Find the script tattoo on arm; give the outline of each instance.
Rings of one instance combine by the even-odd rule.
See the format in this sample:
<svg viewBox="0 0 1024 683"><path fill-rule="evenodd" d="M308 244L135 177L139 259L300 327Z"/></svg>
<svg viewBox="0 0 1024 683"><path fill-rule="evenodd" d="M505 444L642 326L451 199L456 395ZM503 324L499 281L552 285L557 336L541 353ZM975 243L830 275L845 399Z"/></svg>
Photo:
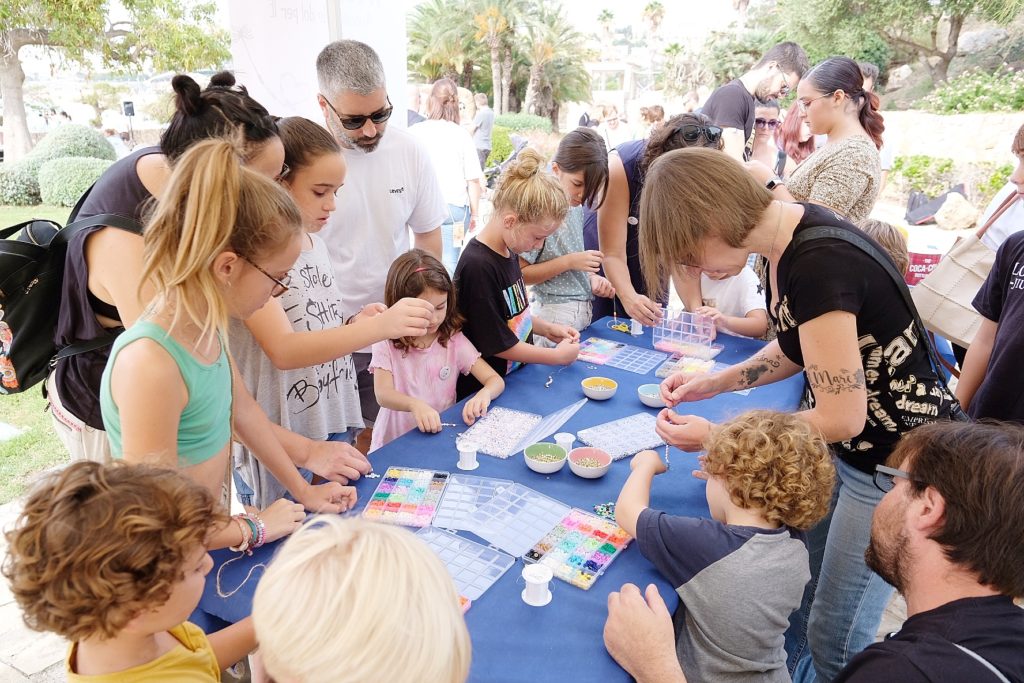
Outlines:
<svg viewBox="0 0 1024 683"><path fill-rule="evenodd" d="M852 370L841 368L837 371L823 369L816 365L809 365L805 370L809 383L816 392L822 392L833 395L838 395L845 392L861 390L865 389L865 375L863 369L859 368Z"/></svg>

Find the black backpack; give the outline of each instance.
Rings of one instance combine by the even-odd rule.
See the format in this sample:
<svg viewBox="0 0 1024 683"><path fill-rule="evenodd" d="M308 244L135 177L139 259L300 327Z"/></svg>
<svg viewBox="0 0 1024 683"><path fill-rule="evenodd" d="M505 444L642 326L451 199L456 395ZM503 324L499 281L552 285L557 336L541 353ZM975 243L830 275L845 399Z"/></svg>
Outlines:
<svg viewBox="0 0 1024 683"><path fill-rule="evenodd" d="M57 349L54 341L60 304L67 246L74 235L82 229L99 225L110 226L142 235L142 226L134 219L112 214L101 214L74 222L91 188L80 199L72 211L66 228L50 220L31 220L0 230L0 394L20 393L43 381L58 360L113 344L114 334Z"/></svg>

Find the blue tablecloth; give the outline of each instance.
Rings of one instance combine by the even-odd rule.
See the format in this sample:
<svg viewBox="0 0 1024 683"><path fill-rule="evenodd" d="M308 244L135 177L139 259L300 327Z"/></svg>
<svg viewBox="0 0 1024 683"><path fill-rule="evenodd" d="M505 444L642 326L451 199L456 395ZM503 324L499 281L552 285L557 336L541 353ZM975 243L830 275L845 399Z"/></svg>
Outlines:
<svg viewBox="0 0 1024 683"><path fill-rule="evenodd" d="M474 644L470 681L578 680L589 681L626 681L631 680L605 652L602 637L607 595L628 581L642 586L655 582L672 609L676 603L673 589L640 554L634 541L588 592L557 580L552 581L553 602L543 608L528 607L522 600L521 559L467 611L466 620ZM548 414L583 398L579 381L593 375L609 376L620 384L616 395L606 402L590 401L560 430L572 432L643 411L658 412L639 403L636 390L640 384L658 382L653 370L646 375L578 362L564 368L527 365L506 378L506 390L494 404L540 414ZM565 503L592 512L594 504L614 502L630 471L628 458L614 463L606 477L589 481L572 474L567 466L553 475L540 475L528 469L519 454L504 461L481 454L475 475L514 480ZM458 472L455 436L464 430L460 405L443 414L444 421L459 423L459 428L445 428L437 435L413 431L371 455L375 471L382 473L392 464ZM655 479L650 505L680 515L707 516L704 484L689 475L697 463L696 455L671 449L671 471ZM717 422L751 408L770 408L791 411L798 405L803 380L799 375L784 382L754 389L749 395L728 394L682 407ZM230 599L217 598L214 582L218 567L235 553L215 551L215 566L193 621L211 629L248 615L260 570ZM226 592L240 585L254 562L268 562L276 548L272 544L224 568L220 579ZM762 342L725 336L717 340L726 347L716 360L726 363L740 362L762 346ZM651 349L651 329L646 327L644 336L634 337L607 328L608 318L597 321L584 333ZM362 505L381 480L364 479L356 483ZM554 380L549 389L544 384L553 372ZM467 532L459 532L474 540L481 541Z"/></svg>

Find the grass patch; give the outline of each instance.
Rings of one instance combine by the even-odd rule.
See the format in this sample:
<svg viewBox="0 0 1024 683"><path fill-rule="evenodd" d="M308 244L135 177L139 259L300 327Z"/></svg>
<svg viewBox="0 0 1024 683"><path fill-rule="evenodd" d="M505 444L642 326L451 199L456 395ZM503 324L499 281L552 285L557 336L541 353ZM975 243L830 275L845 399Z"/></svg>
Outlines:
<svg viewBox="0 0 1024 683"><path fill-rule="evenodd" d="M0 441L0 504L6 503L24 494L37 473L68 461L69 457L53 429L49 412L45 409L47 405L39 387L35 387L21 394L0 396L0 421L24 431L20 435L5 441Z"/></svg>
<svg viewBox="0 0 1024 683"><path fill-rule="evenodd" d="M49 413L45 410L47 402L43 399L39 386L20 394L0 396L0 421L24 431L19 435L6 441L0 441L0 504L6 503L24 494L36 474L44 470L67 461L69 457L51 425ZM71 211L67 207L39 205L35 206L0 206L0 227L5 227L33 219L51 219L63 224Z"/></svg>

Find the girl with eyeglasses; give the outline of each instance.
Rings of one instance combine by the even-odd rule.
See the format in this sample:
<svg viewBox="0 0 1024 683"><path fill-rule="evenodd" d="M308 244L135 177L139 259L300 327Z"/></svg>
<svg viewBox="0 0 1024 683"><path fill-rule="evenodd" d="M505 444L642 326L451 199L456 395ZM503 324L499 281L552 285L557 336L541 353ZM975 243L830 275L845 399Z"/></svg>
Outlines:
<svg viewBox="0 0 1024 683"><path fill-rule="evenodd" d="M179 470L222 500L232 435L257 452L268 467L299 503L279 499L260 513L250 511L252 524L236 519L211 531L209 547L247 548L292 532L304 518L306 509L339 512L355 504L355 489L335 482L313 487L303 480L281 445L280 437L246 391L228 356L228 318L248 318L284 287L283 282L301 250L302 217L288 194L275 182L241 165L239 147L229 140L215 139L194 144L179 160L144 233L141 281L149 284L154 296L146 311L115 341L101 382L100 401L113 456L131 462Z"/></svg>
<svg viewBox="0 0 1024 683"><path fill-rule="evenodd" d="M229 338L236 365L245 384L270 419L288 429L315 440L337 441L350 460L336 473L352 480L369 471L367 460L351 446L356 433L363 425L352 353L378 341L424 334L430 322L434 307L419 298L401 298L390 309L377 302L369 305L347 323L343 313L345 306L325 242L319 235L336 207L335 194L344 183L347 169L338 141L325 128L303 117L289 117L277 121L288 170L280 181L297 205L302 225L298 258L280 281L288 287L276 284L270 300L246 319L232 319ZM242 445L234 449L234 479L239 499L244 505L261 507L286 494L286 488L249 449ZM277 283L277 275L269 271L266 275ZM303 469L303 476L310 480L313 474Z"/></svg>
<svg viewBox="0 0 1024 683"><path fill-rule="evenodd" d="M718 150L722 149L722 130L702 114L685 113L672 117L646 140L634 140L620 145L609 154L608 170L609 179L604 201L597 209L585 207L584 228L585 249L603 252L603 273L615 289L616 295L613 299L596 298L594 302L593 319L611 315L615 312L622 313L646 326L654 325L661 320L662 307L667 300L667 282L661 284L656 292L648 290L641 271L638 246L638 235L640 230L639 203L647 167L665 152L691 146L707 147ZM696 280L689 278L690 285L682 302L695 307L701 305ZM682 282L688 278L680 268L676 282Z"/></svg>
<svg viewBox="0 0 1024 683"><path fill-rule="evenodd" d="M783 185L774 169L762 163L753 161L748 164L749 171L782 201L800 201L817 203L831 208L854 222L868 218L881 187L881 167L879 155L884 128L877 95L865 89L860 69L854 60L844 57L833 57L817 65L801 80L797 90L797 109L808 124L812 135L828 135L827 143L795 168Z"/></svg>

